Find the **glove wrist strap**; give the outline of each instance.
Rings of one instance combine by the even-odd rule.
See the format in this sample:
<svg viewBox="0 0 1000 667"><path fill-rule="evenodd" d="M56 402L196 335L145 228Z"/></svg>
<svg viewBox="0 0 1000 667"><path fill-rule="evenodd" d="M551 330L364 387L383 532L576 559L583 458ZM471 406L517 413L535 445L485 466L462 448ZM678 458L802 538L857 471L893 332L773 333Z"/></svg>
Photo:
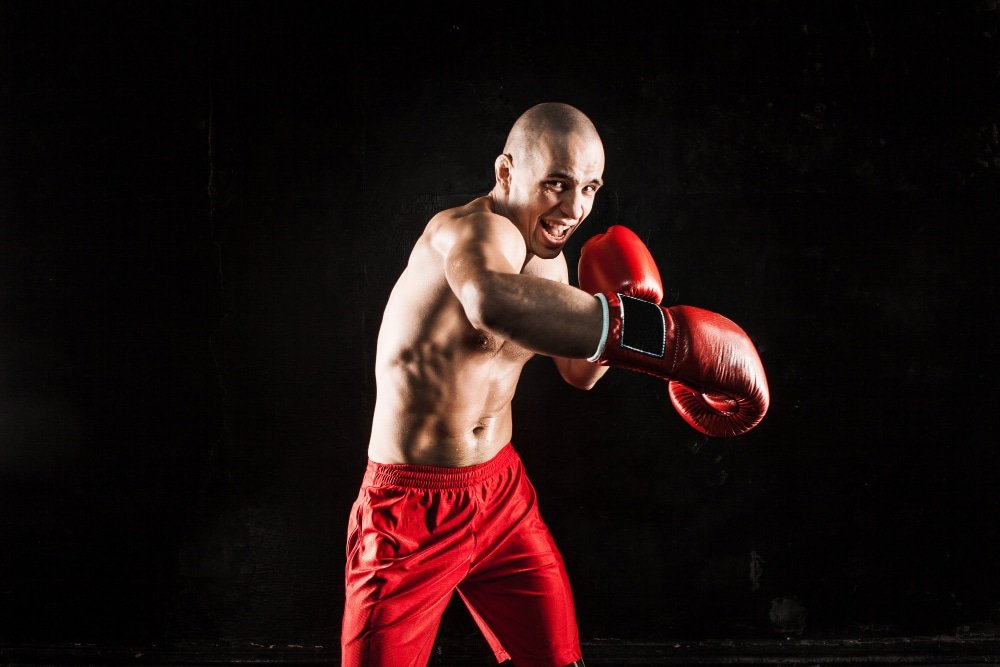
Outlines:
<svg viewBox="0 0 1000 667"><path fill-rule="evenodd" d="M608 300L603 294L599 293L594 296L602 306L602 328L601 337L599 341L598 346L594 354L587 358L587 362L597 362L602 356L608 339L610 318Z"/></svg>

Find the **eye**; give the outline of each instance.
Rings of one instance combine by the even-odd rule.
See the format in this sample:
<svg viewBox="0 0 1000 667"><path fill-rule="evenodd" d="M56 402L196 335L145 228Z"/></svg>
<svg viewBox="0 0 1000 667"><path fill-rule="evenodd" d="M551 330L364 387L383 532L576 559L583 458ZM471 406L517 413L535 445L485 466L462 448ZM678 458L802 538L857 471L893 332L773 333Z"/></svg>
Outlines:
<svg viewBox="0 0 1000 667"><path fill-rule="evenodd" d="M564 190L566 186L564 182L556 180L550 180L544 182L546 189L558 192L560 192Z"/></svg>

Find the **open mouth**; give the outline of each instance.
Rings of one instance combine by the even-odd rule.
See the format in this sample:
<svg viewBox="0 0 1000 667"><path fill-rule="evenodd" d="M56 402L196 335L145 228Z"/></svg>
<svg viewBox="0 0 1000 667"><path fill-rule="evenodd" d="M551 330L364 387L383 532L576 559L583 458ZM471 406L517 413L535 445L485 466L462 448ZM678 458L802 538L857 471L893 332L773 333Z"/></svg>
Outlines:
<svg viewBox="0 0 1000 667"><path fill-rule="evenodd" d="M558 224L541 218L540 222L542 229L548 239L556 244L565 241L572 227L571 225Z"/></svg>

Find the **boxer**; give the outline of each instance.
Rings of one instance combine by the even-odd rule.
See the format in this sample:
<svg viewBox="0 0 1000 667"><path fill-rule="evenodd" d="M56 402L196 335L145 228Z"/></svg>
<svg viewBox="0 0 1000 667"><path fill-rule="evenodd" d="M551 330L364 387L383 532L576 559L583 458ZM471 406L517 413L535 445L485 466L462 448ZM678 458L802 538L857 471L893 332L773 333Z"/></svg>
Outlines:
<svg viewBox="0 0 1000 667"><path fill-rule="evenodd" d="M732 437L757 425L767 408L766 380L754 347L739 327L721 316L691 307L663 307L658 274L645 246L624 228L612 228L584 248L579 269L587 278L583 289L570 286L563 248L590 213L603 181L605 154L597 128L581 110L563 103L542 103L529 108L514 123L494 164L495 183L490 192L465 204L436 213L426 225L388 299L378 337L375 367L377 394L364 474L348 522L341 650L343 666L426 666L443 613L454 593L463 600L499 662L510 660L518 667L583 665L572 592L562 557L542 517L536 493L512 442L512 401L523 366L534 355L550 356L563 379L576 388L589 389L613 366L656 375L667 381L672 402L691 425L706 433ZM536 409L557 419L561 406L540 405Z"/></svg>

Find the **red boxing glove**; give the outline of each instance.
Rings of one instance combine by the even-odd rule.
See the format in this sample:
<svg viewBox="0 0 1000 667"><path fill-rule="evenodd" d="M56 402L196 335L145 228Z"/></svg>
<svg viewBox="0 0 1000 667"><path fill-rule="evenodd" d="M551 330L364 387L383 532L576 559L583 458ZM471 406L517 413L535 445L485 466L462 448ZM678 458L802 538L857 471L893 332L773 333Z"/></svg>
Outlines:
<svg viewBox="0 0 1000 667"><path fill-rule="evenodd" d="M578 272L581 288L594 293L604 307L605 325L601 343L590 361L654 375L668 381L668 392L675 409L696 430L714 437L737 437L755 427L763 418L769 406L769 393L763 367L756 350L746 333L732 321L716 313L690 306L663 307L659 305L662 293L658 271L644 244L632 232L613 226L608 233L590 240L582 247Z"/></svg>
<svg viewBox="0 0 1000 667"><path fill-rule="evenodd" d="M662 281L656 264L646 246L632 230L620 225L613 225L606 232L589 238L582 247L577 276L580 288L591 294L609 291L619 292L658 303L663 299Z"/></svg>

